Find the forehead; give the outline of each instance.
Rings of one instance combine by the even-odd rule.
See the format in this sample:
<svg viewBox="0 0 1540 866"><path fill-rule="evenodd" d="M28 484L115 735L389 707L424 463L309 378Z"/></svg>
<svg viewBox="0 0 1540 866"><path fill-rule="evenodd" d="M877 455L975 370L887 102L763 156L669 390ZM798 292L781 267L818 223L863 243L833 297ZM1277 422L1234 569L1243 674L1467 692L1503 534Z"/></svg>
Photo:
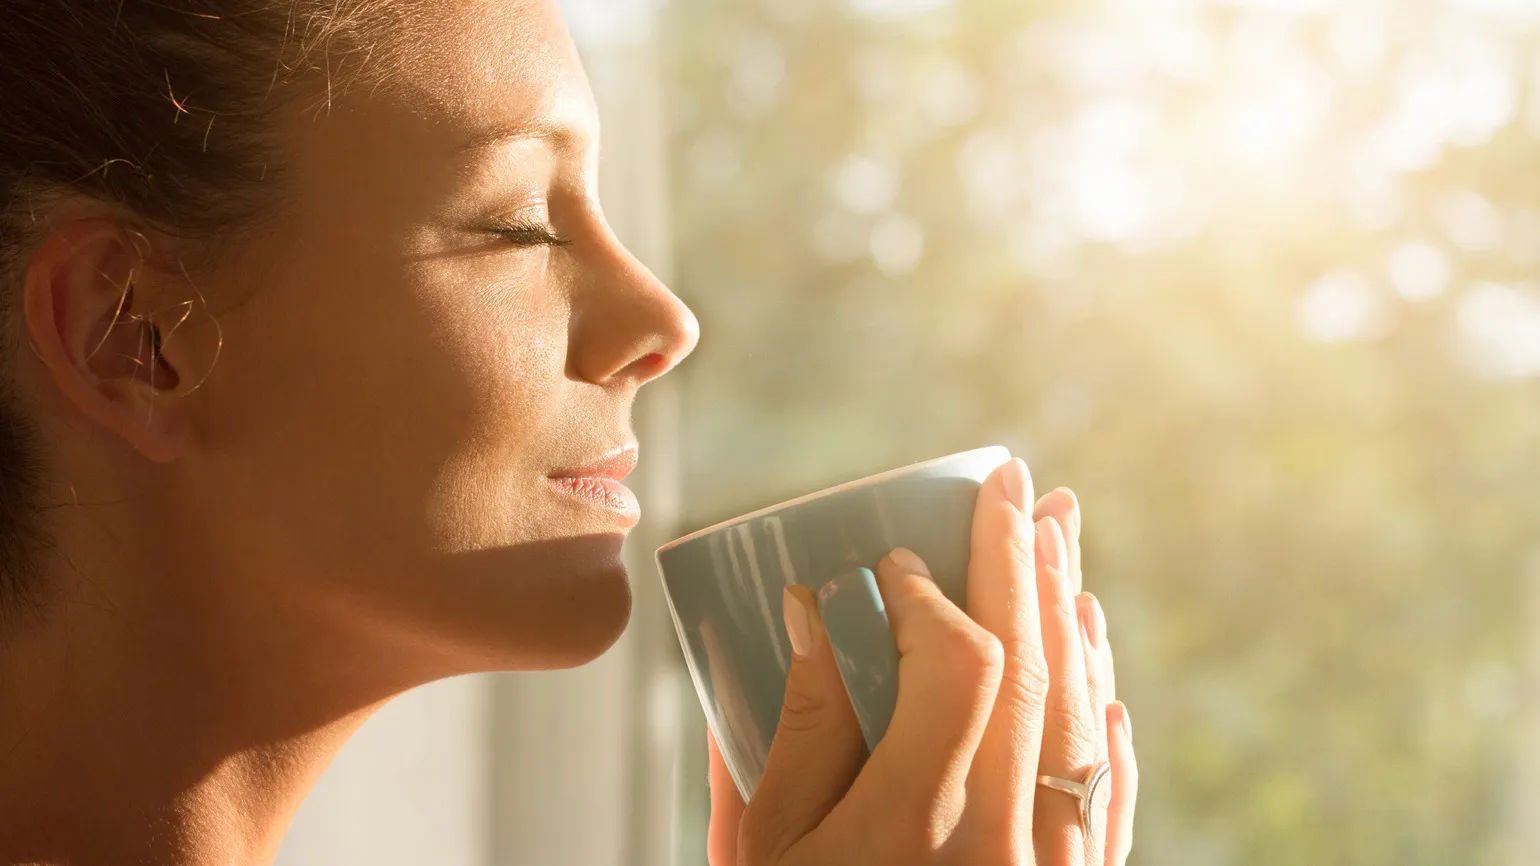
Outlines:
<svg viewBox="0 0 1540 866"><path fill-rule="evenodd" d="M589 141L595 135L595 111L590 90L574 45L554 0L424 0L403 11L398 28L386 38L395 42L389 85L440 132L462 144L486 141L502 132L524 128L553 131Z"/></svg>

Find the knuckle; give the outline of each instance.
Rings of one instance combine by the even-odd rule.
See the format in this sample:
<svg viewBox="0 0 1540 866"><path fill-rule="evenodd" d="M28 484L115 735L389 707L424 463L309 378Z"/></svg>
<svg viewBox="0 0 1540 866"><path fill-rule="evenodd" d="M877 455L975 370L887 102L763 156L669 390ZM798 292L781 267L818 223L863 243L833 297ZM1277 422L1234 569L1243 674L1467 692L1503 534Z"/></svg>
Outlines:
<svg viewBox="0 0 1540 866"><path fill-rule="evenodd" d="M1094 726L1087 717L1086 712L1066 701L1054 701L1048 709L1048 725L1062 733L1067 757L1075 761L1088 763L1098 752L1098 744L1094 732Z"/></svg>
<svg viewBox="0 0 1540 866"><path fill-rule="evenodd" d="M823 698L803 688L789 687L785 694L778 726L778 730L796 733L803 733L813 731L820 727L827 703Z"/></svg>
<svg viewBox="0 0 1540 866"><path fill-rule="evenodd" d="M1005 667L1005 653L1003 643L998 637L984 629L975 629L974 658L980 671L991 675L993 679L998 680Z"/></svg>
<svg viewBox="0 0 1540 866"><path fill-rule="evenodd" d="M1007 651L1010 662L1004 670L1000 687L1001 697L1019 705L1038 717L1043 715L1050 689L1050 675L1048 666L1039 646L1028 641L1013 641Z"/></svg>
<svg viewBox="0 0 1540 866"><path fill-rule="evenodd" d="M1022 686L1037 694L1046 695L1049 689L1051 676L1049 667L1040 639L1018 636L1010 637L1002 642L1002 647L1010 669L1010 676L1019 681Z"/></svg>
<svg viewBox="0 0 1540 866"><path fill-rule="evenodd" d="M947 653L950 669L973 685L993 687L997 685L1005 667L1005 651L1000 639L985 629L968 623L963 623L949 629Z"/></svg>
<svg viewBox="0 0 1540 866"><path fill-rule="evenodd" d="M1035 568L1035 528L1031 522L1023 518L1016 521L1008 535L1007 543L1009 556L1016 567L1029 575Z"/></svg>

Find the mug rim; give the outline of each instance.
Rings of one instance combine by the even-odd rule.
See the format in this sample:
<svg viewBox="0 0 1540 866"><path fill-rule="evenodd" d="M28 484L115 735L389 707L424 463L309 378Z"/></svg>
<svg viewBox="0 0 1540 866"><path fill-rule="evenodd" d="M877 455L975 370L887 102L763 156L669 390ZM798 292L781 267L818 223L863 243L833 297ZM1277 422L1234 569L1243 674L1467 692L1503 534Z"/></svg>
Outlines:
<svg viewBox="0 0 1540 866"><path fill-rule="evenodd" d="M708 526L671 541L657 548L655 555L661 555L679 546L744 522L764 517L779 511L822 498L901 477L949 461L980 455L986 452L997 451L1003 452L1004 458L1001 463L1007 462L1012 458L1009 449L1001 445L990 445L941 456L897 467L835 485L767 506Z"/></svg>

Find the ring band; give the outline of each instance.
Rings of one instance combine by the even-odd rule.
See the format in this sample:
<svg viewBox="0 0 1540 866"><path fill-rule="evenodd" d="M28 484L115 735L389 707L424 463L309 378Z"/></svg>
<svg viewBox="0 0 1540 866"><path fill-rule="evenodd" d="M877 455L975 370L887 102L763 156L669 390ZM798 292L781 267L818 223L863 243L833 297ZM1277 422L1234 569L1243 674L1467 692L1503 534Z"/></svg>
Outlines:
<svg viewBox="0 0 1540 866"><path fill-rule="evenodd" d="M1038 776L1038 785L1075 797L1079 802L1079 815L1082 830L1089 840L1092 833L1093 808L1099 799L1105 799L1105 783L1110 777L1110 763L1103 762L1089 768L1081 781L1076 781L1045 775Z"/></svg>

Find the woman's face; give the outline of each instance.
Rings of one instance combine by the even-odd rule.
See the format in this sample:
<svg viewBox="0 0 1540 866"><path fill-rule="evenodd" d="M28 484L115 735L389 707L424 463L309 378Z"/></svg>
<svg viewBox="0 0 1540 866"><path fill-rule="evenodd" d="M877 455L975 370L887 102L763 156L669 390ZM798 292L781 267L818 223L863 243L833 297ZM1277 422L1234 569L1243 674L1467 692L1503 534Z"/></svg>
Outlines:
<svg viewBox="0 0 1540 866"><path fill-rule="evenodd" d="M698 326L689 311L621 246L604 221L596 196L597 121L590 90L553 0L437 0L416 6L392 71L380 86L335 86L327 104L280 119L289 198L266 231L212 277L228 305L215 304L223 344L208 379L190 399L192 436L178 460L189 514L212 555L288 605L397 649L407 648L464 670L580 664L605 649L627 622L631 598L618 550L637 513L625 495L601 481L558 481L634 447L629 417L638 388L676 365L695 346Z"/></svg>

